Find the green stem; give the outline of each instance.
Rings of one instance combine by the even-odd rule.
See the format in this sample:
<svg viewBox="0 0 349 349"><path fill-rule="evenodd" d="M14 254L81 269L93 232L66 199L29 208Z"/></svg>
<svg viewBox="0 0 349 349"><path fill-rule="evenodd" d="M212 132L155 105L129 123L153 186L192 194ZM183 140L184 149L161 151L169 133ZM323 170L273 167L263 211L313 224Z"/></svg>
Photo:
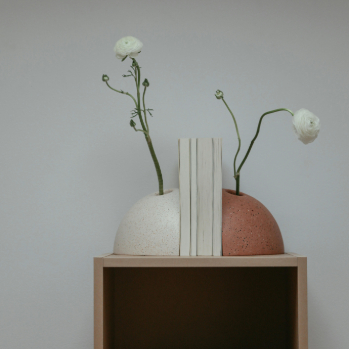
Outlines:
<svg viewBox="0 0 349 349"><path fill-rule="evenodd" d="M240 174L239 174L235 176L236 184L236 195L240 195L240 190L239 192L240 186Z"/></svg>
<svg viewBox="0 0 349 349"><path fill-rule="evenodd" d="M261 123L264 117L265 116L269 114L281 111L285 111L289 112L292 116L294 115L292 111L288 109L284 108L279 108L281 109L277 109L270 111L269 111L263 114L260 118L255 136L252 140L249 147L247 152L240 165L237 171L239 175L240 173L240 171L246 160L252 148L255 141L258 136L260 129Z"/></svg>
<svg viewBox="0 0 349 349"><path fill-rule="evenodd" d="M233 119L235 125L236 131L238 138L239 145L234 159L234 176L238 175L237 174L236 169L236 160L241 147L241 141L240 137L237 123L234 115L228 105L224 99L223 97L222 99L223 101L231 115Z"/></svg>
<svg viewBox="0 0 349 349"><path fill-rule="evenodd" d="M136 77L135 82L136 80L137 96L137 111L143 130L147 131L146 130L146 127L143 120L141 112L141 108L140 93L139 87L141 75L139 66L136 60L134 58L133 60L136 64Z"/></svg>
<svg viewBox="0 0 349 349"><path fill-rule="evenodd" d="M133 127L136 132L142 132L146 135L148 135L147 131L142 130L140 129L136 129L136 128L134 125Z"/></svg>
<svg viewBox="0 0 349 349"><path fill-rule="evenodd" d="M148 146L154 163L158 179L159 187L159 195L163 195L164 194L163 189L163 179L161 169L157 158L154 150L150 136L148 136L150 135L146 136Z"/></svg>
<svg viewBox="0 0 349 349"><path fill-rule="evenodd" d="M147 129L148 133L149 131L149 127L148 125L146 112L145 105L145 98L146 88L148 87L144 86L143 99L142 97L143 102L143 106L144 118Z"/></svg>
<svg viewBox="0 0 349 349"><path fill-rule="evenodd" d="M152 141L148 132L144 132L145 138L147 142L148 147L152 157L156 171L158 179L159 187L159 195L163 195L163 181L161 169L153 146ZM136 69L136 76L137 98L137 110L140 122L141 122L142 128L144 131L148 131L145 125L142 117L140 105L141 105L140 96L140 83L141 77L140 68L137 62L133 57L132 59L134 63L135 61Z"/></svg>
<svg viewBox="0 0 349 349"><path fill-rule="evenodd" d="M135 69L132 65L131 67L134 73L134 79L137 87L137 76L136 78L137 73L136 68Z"/></svg>
<svg viewBox="0 0 349 349"><path fill-rule="evenodd" d="M123 90L117 90L111 87L107 81L105 81L107 85L110 89L119 93L124 94L129 96L133 99L136 106L137 108L137 104L136 100L130 93L122 91Z"/></svg>

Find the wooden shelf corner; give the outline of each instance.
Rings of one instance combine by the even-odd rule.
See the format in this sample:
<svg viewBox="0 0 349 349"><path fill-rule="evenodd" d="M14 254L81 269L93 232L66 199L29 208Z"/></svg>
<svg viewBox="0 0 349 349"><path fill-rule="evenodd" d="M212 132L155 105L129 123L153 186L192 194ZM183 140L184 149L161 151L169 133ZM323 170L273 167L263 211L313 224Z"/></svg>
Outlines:
<svg viewBox="0 0 349 349"><path fill-rule="evenodd" d="M280 255L225 257L134 256L107 254L94 258L94 349L143 348L208 348L233 347L237 349L268 349L272 348L287 349L308 349L307 312L307 258L292 252Z"/></svg>

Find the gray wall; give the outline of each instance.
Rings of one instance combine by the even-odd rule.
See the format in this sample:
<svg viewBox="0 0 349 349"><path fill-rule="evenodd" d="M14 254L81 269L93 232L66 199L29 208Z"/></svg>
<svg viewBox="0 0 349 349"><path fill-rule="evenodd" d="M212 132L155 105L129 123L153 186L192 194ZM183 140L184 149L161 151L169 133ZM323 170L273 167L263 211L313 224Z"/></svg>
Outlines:
<svg viewBox="0 0 349 349"><path fill-rule="evenodd" d="M115 232L122 217L136 200L158 189L155 173L143 136L129 128L129 112L133 107L130 98L112 92L101 82L101 74L108 73L113 86L132 91L132 81L120 77L128 68L129 60L122 63L114 57L113 46L121 36L134 35L145 44L139 59L144 75L150 82L147 105L155 110L151 123L152 138L162 167L166 188L178 187L177 158L177 139L181 137L223 137L224 187L233 188L232 164L237 142L232 121L222 102L214 98L216 88L222 89L239 122L244 154L256 129L258 118L265 111L280 107L309 109L321 119L322 127L318 140L305 147L293 134L290 116L286 112L266 117L259 137L242 173L241 190L257 198L267 206L279 223L287 250L307 255L309 266L309 348L324 349L345 349L349 347L348 196L348 116L349 2L344 0L256 1L208 1L190 0L162 1L2 0L0 16L1 119L0 136L1 161L0 324L0 347L6 349L34 348L41 349L84 349L93 347L93 320L92 257L112 250Z"/></svg>

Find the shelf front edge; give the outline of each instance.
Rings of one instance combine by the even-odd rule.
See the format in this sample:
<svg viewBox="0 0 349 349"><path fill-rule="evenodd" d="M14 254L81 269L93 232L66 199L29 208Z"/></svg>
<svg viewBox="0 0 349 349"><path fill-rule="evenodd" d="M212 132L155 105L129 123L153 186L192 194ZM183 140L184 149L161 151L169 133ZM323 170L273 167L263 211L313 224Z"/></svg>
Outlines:
<svg viewBox="0 0 349 349"><path fill-rule="evenodd" d="M186 267L297 267L298 264L297 257L289 254L282 255L271 255L249 256L227 257L205 257L201 256L191 257L167 256L137 256L115 255L111 255L104 257L104 267Z"/></svg>

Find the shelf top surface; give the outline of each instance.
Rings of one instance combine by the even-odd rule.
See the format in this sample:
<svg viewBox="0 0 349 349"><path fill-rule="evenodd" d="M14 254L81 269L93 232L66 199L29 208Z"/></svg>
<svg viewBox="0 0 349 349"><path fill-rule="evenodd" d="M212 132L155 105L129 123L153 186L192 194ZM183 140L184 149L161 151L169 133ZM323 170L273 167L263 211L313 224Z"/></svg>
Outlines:
<svg viewBox="0 0 349 349"><path fill-rule="evenodd" d="M298 258L306 258L306 257L293 253L284 253L286 254L272 255L240 256L221 256L217 257L211 256L141 256L105 254L94 258L103 260L103 266L106 267L298 267Z"/></svg>

